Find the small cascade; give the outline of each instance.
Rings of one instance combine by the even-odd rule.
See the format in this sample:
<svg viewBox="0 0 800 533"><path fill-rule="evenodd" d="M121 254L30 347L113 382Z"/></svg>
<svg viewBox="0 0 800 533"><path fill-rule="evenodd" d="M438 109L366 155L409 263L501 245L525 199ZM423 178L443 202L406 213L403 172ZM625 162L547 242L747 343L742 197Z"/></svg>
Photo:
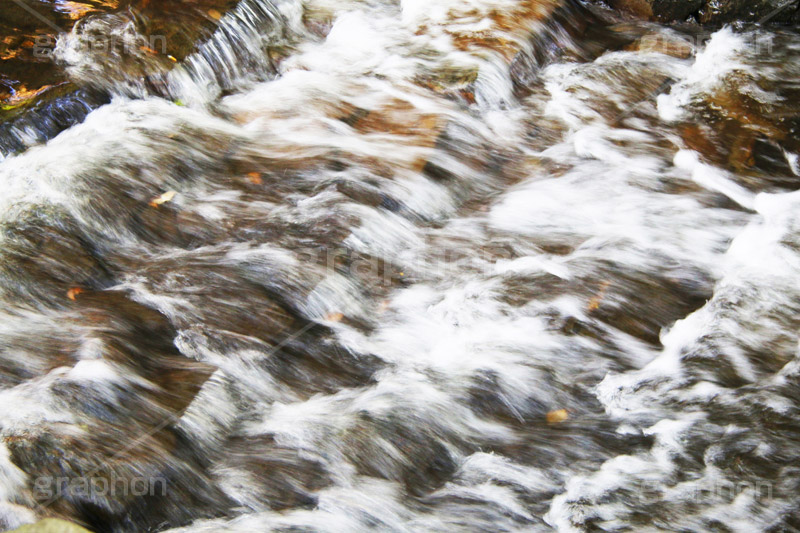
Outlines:
<svg viewBox="0 0 800 533"><path fill-rule="evenodd" d="M170 36L162 49L148 7L92 12L59 38L54 55L71 81L56 96L19 109L0 129L0 406L0 530L47 519L67 520L95 532L417 531L792 531L798 521L798 274L800 267L799 33L794 28L747 25L710 28L626 20L596 3L573 0L369 0L248 0L214 5L202 1L197 27L180 18L163 35L195 36L186 47Z"/></svg>

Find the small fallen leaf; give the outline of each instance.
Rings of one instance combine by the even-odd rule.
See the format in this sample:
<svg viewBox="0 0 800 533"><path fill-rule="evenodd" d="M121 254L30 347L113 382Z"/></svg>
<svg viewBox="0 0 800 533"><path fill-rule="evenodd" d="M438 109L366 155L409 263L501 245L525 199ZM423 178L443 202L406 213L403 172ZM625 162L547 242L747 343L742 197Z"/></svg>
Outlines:
<svg viewBox="0 0 800 533"><path fill-rule="evenodd" d="M148 53L153 55L157 55L158 53L157 51L149 47L145 46L141 46L140 49L140 50Z"/></svg>
<svg viewBox="0 0 800 533"><path fill-rule="evenodd" d="M251 172L247 174L248 181L255 185L261 185L262 181L261 174L257 172Z"/></svg>
<svg viewBox="0 0 800 533"><path fill-rule="evenodd" d="M548 424L557 424L566 421L569 417L568 411L565 409L559 409L547 413L546 418Z"/></svg>
<svg viewBox="0 0 800 533"><path fill-rule="evenodd" d="M155 198L150 201L149 204L152 207L158 207L158 206L171 201L175 196L177 194L176 191L170 190Z"/></svg>
<svg viewBox="0 0 800 533"><path fill-rule="evenodd" d="M222 18L222 14L218 11L214 9L210 9L209 11L208 9L208 14L211 18L215 20L219 20Z"/></svg>
<svg viewBox="0 0 800 533"><path fill-rule="evenodd" d="M344 317L343 313L338 312L334 312L326 315L325 318L326 320L334 322L340 322Z"/></svg>
<svg viewBox="0 0 800 533"><path fill-rule="evenodd" d="M599 309L600 305L604 298L609 287L611 283L608 281L604 281L601 285L600 291L590 300L587 306L587 311L595 311Z"/></svg>
<svg viewBox="0 0 800 533"><path fill-rule="evenodd" d="M179 61L175 57L171 55L167 55L168 59L169 59L174 62L175 62Z"/></svg>
<svg viewBox="0 0 800 533"><path fill-rule="evenodd" d="M77 288L72 288L68 290L67 295L67 296L70 300L75 301L78 295L84 292L84 290L76 287Z"/></svg>

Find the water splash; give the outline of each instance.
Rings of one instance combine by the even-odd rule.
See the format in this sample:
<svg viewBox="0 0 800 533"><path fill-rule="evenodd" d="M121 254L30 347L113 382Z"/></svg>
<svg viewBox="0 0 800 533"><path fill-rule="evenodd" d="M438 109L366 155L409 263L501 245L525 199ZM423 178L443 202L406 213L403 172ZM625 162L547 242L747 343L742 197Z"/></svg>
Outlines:
<svg viewBox="0 0 800 533"><path fill-rule="evenodd" d="M216 32L169 72L144 54L124 76L108 78L106 57L75 55L73 76L115 95L77 126L0 164L6 194L0 201L0 296L6 304L0 334L1 394L11 408L0 419L3 443L2 519L8 527L52 513L99 530L244 531L263 530L361 531L592 530L764 530L793 524L796 445L796 191L793 87L780 82L799 68L790 53L778 61L747 45L747 33L723 28L706 45L656 25L615 25L578 3L455 0L432 7L414 2L244 2L223 17ZM63 56L86 29L115 19L91 19L64 40ZM798 36L778 32L773 37L793 51ZM124 494L100 490L101 479L129 488ZM158 492L134 492L132 480Z"/></svg>

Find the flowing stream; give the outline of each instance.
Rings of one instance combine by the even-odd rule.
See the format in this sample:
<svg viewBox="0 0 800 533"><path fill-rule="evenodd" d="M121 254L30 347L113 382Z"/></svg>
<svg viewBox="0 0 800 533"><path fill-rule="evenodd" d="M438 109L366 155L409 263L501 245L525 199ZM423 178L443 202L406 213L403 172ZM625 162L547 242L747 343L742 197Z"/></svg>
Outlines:
<svg viewBox="0 0 800 533"><path fill-rule="evenodd" d="M791 28L740 25L713 29L620 21L609 11L567 0L242 0L225 11L186 57L165 57L133 10L89 14L54 43L53 58L78 90L0 127L0 528L9 529L46 517L62 517L99 532L626 531L792 532L800 530L800 186L800 33Z"/></svg>

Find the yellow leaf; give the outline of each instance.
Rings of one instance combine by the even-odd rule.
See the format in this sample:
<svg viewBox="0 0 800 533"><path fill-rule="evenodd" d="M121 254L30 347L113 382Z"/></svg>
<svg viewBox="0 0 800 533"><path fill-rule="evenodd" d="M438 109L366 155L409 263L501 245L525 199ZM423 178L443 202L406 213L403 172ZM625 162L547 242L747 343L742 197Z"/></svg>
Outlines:
<svg viewBox="0 0 800 533"><path fill-rule="evenodd" d="M248 179L252 184L257 185L261 185L262 181L261 174L257 172L251 172L247 174Z"/></svg>
<svg viewBox="0 0 800 533"><path fill-rule="evenodd" d="M208 14L212 19L216 20L220 20L222 16L222 14L218 11L214 9L210 9L209 11L208 9Z"/></svg>
<svg viewBox="0 0 800 533"><path fill-rule="evenodd" d="M592 297L587 306L587 311L595 311L599 309L600 305L605 297L607 291L611 284L609 281L605 281L601 284L600 291L596 295Z"/></svg>
<svg viewBox="0 0 800 533"><path fill-rule="evenodd" d="M566 421L569 417L569 412L565 409L559 409L547 413L546 418L548 424L557 424Z"/></svg>
<svg viewBox="0 0 800 533"><path fill-rule="evenodd" d="M155 198L150 201L149 204L150 206L155 207L171 201L176 195L176 191L170 190Z"/></svg>
<svg viewBox="0 0 800 533"><path fill-rule="evenodd" d="M336 322L340 322L344 317L343 313L338 312L334 312L326 315L325 318L326 320Z"/></svg>
<svg viewBox="0 0 800 533"><path fill-rule="evenodd" d="M76 301L78 295L84 292L84 290L80 288L72 288L68 290L67 295L68 298L73 301Z"/></svg>

